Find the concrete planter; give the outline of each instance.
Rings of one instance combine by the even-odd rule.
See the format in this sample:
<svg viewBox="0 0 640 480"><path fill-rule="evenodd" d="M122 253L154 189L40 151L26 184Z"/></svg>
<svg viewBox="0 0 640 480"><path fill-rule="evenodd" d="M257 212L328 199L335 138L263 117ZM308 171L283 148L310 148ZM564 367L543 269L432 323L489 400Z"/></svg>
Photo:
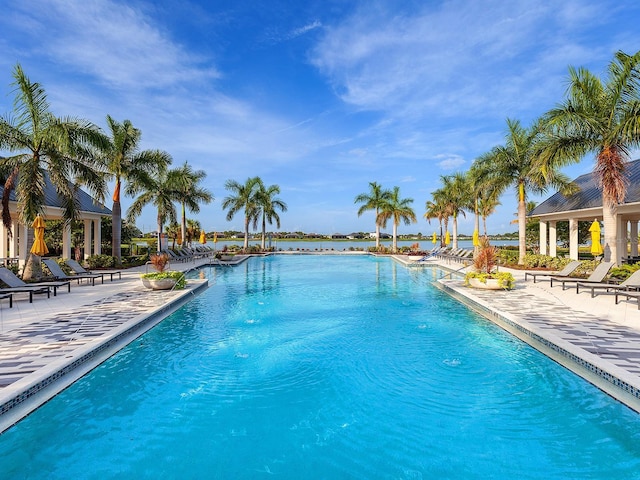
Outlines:
<svg viewBox="0 0 640 480"><path fill-rule="evenodd" d="M169 290L175 287L177 280L172 278L157 279L141 278L143 285L147 288L154 290Z"/></svg>
<svg viewBox="0 0 640 480"><path fill-rule="evenodd" d="M488 290L503 290L499 283L498 279L492 279L490 278L486 280L486 283L481 282L478 278L469 278L469 285L473 288L483 289Z"/></svg>

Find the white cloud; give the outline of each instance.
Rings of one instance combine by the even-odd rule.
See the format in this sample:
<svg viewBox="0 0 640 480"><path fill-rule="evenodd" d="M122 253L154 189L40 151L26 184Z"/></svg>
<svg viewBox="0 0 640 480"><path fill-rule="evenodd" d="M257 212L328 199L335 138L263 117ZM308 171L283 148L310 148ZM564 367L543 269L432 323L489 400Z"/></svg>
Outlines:
<svg viewBox="0 0 640 480"><path fill-rule="evenodd" d="M150 18L130 4L113 2L109 0L96 0L89 2L81 0L69 0L62 2L51 0L35 0L24 3L14 2L15 16L30 16L31 29L30 36L46 40L39 45L42 52L58 65L71 67L94 77L107 86L125 89L156 88L218 77L219 73L208 58L200 58L188 52L184 47L173 41L168 33L160 29Z"/></svg>
<svg viewBox="0 0 640 480"><path fill-rule="evenodd" d="M443 155L445 154L436 156L436 159L440 160L437 165L443 170L448 170L448 171L460 169L466 162L463 158L457 155Z"/></svg>

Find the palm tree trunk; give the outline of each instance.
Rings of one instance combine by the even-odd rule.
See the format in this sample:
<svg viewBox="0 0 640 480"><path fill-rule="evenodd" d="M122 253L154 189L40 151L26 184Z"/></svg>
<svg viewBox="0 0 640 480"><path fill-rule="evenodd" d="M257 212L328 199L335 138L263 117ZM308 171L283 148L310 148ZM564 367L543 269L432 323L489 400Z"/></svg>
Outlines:
<svg viewBox="0 0 640 480"><path fill-rule="evenodd" d="M604 238L604 261L611 261L618 262L617 235L617 219L616 212L617 208L614 202L608 201L608 199L603 198L603 216Z"/></svg>
<svg viewBox="0 0 640 480"><path fill-rule="evenodd" d="M186 210L184 202L182 205L181 218L181 232L183 245L185 245L187 236L186 235L187 228L186 227Z"/></svg>
<svg viewBox="0 0 640 480"><path fill-rule="evenodd" d="M41 257L33 254L29 253L25 264L23 272L22 279L26 281L29 280L40 280L44 277L41 263ZM27 229L26 248L30 249L33 244L34 238L34 232L32 228Z"/></svg>
<svg viewBox="0 0 640 480"><path fill-rule="evenodd" d="M479 236L480 232L480 216L478 210L478 200L476 196L475 202L474 215L475 213L474 224L474 231L477 231ZM479 246L474 246L474 258L476 257L479 251ZM486 231L486 226L485 229Z"/></svg>
<svg viewBox="0 0 640 480"><path fill-rule="evenodd" d="M376 245L375 243L376 251L380 250L379 249L380 239L380 226L378 222L379 209L376 209L376 226L375 230L376 236Z"/></svg>
<svg viewBox="0 0 640 480"><path fill-rule="evenodd" d="M248 249L248 242L249 226L250 220L248 216L246 217L245 218L245 229L244 248L245 253Z"/></svg>
<svg viewBox="0 0 640 480"><path fill-rule="evenodd" d="M158 236L157 240L158 244L157 246L157 250L158 254L161 250L161 248L162 229L163 225L162 220L159 215L157 219L158 232Z"/></svg>
<svg viewBox="0 0 640 480"><path fill-rule="evenodd" d="M112 212L112 255L116 260L116 265L120 266L122 264L121 259L121 240L122 218L120 195L120 182L116 180L116 185L114 190ZM85 250L89 248L89 246L85 246Z"/></svg>
<svg viewBox="0 0 640 480"><path fill-rule="evenodd" d="M453 217L452 230L452 234L453 238L452 242L452 247L455 251L458 247L457 232L457 215L454 215Z"/></svg>
<svg viewBox="0 0 640 480"><path fill-rule="evenodd" d="M397 253L397 224L395 221L393 224L393 244L392 249L393 253Z"/></svg>
<svg viewBox="0 0 640 480"><path fill-rule="evenodd" d="M265 216L263 213L262 220L262 233L261 244L261 248L264 252L266 244L266 242L265 244L266 230L266 221Z"/></svg>
<svg viewBox="0 0 640 480"><path fill-rule="evenodd" d="M524 258L526 254L526 207L524 191L524 184L520 183L519 188L518 218L519 249L519 253L518 264L523 266L524 262Z"/></svg>

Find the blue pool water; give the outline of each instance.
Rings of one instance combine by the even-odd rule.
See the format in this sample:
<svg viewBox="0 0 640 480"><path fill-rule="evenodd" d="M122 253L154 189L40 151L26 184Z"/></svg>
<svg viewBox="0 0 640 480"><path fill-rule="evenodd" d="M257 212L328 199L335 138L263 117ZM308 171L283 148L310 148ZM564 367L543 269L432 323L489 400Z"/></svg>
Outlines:
<svg viewBox="0 0 640 480"><path fill-rule="evenodd" d="M365 257L299 257L253 259L235 268L206 268L200 272L210 278L210 289L0 437L0 477L62 479L154 478L411 479L578 479L627 479L640 477L640 420L639 416L431 286L436 270L409 270L388 260Z"/></svg>

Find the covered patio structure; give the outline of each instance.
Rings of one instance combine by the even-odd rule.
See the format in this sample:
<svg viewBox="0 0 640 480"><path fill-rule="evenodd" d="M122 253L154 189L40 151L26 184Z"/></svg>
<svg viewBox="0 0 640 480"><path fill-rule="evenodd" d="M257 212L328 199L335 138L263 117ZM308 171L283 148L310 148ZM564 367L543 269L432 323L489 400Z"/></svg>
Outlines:
<svg viewBox="0 0 640 480"><path fill-rule="evenodd" d="M578 221L585 221L592 222L596 220L601 222L603 218L602 191L593 172L577 177L574 182L579 188L579 192L566 197L558 192L537 206L528 216L532 218L538 218L540 222L540 253L552 256L557 256L557 242L556 227L558 222L569 221L569 258L578 260ZM617 264L621 264L626 258L638 256L638 223L640 219L640 159L627 163L627 172L628 184L624 203L618 205L616 211L616 230L615 234L617 258L612 258ZM605 250L611 246L604 245Z"/></svg>
<svg viewBox="0 0 640 480"><path fill-rule="evenodd" d="M101 253L101 225L102 217L111 215L111 211L99 203L83 190L77 188L76 199L79 210L79 220L83 223L84 233L84 258ZM6 228L0 222L0 260L13 259L18 261L20 265L24 265L28 257L31 246L29 242L32 237L29 233L32 225L25 225L19 222L18 206L15 196L15 192L11 192L9 207L12 220L11 236ZM56 189L50 181L48 175L45 175L45 206L43 216L45 220L63 220L63 200L58 196ZM72 248L71 225L66 225L63 231L62 240L62 258L72 258ZM0 184L0 197L4 189Z"/></svg>

